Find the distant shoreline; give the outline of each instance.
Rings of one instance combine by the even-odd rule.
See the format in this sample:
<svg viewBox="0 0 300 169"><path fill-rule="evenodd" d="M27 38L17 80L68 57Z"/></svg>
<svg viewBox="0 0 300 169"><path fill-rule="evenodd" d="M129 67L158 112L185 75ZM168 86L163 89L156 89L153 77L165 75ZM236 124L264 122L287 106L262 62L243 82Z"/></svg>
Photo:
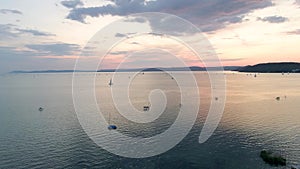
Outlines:
<svg viewBox="0 0 300 169"><path fill-rule="evenodd" d="M246 66L238 68L236 71L240 72L265 73L300 73L300 63L294 62L280 62L276 63L264 63L258 64L251 66Z"/></svg>
<svg viewBox="0 0 300 169"><path fill-rule="evenodd" d="M202 67L193 66L191 67L179 67L161 68L143 68L125 69L117 69L119 70L113 69L106 69L94 71L90 70L43 70L25 71L24 71L21 70L9 72L12 73L17 73L15 74L22 73L64 73L83 72L150 72L169 71L208 71L206 70L215 71L224 71L222 70L229 71L235 70L241 67L237 66L233 66L217 67L210 67L206 68Z"/></svg>
<svg viewBox="0 0 300 169"><path fill-rule="evenodd" d="M63 73L84 72L148 72L169 71L224 71L235 71L239 72L256 73L300 73L300 63L294 62L277 62L273 63L262 63L254 65L242 66L235 66L213 67L206 67L208 68L195 66L189 67L181 67L159 68L144 68L122 69L118 69L120 70L112 69L106 69L94 71L90 70L41 70L25 71L21 70L9 72L10 73L16 73L14 74L23 73Z"/></svg>

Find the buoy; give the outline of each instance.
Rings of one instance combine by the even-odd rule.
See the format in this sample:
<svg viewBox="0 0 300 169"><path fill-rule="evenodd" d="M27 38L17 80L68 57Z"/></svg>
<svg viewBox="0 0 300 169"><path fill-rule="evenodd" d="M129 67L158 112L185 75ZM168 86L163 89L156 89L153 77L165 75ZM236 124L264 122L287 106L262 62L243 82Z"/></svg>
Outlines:
<svg viewBox="0 0 300 169"><path fill-rule="evenodd" d="M115 125L109 125L108 128L110 130L116 130L117 128L117 126Z"/></svg>

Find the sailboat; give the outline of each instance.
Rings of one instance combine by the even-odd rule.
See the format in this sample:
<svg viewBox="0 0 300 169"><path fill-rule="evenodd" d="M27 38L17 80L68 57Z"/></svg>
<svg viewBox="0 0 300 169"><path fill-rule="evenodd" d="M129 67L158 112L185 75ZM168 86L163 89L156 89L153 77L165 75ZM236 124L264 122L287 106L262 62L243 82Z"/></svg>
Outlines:
<svg viewBox="0 0 300 169"><path fill-rule="evenodd" d="M112 86L113 85L112 80L113 79L110 79L109 84L109 86Z"/></svg>
<svg viewBox="0 0 300 169"><path fill-rule="evenodd" d="M108 128L110 130L116 130L117 128L117 126L112 124L110 124L110 114L109 112L108 125L109 123Z"/></svg>
<svg viewBox="0 0 300 169"><path fill-rule="evenodd" d="M109 113L108 116L109 114L108 121L108 125L109 123L108 128L109 130L113 130L117 129L117 126L112 124L111 125L110 119L111 119L110 115L110 111ZM113 85L112 80L113 79L110 79L109 84L109 86L112 86Z"/></svg>

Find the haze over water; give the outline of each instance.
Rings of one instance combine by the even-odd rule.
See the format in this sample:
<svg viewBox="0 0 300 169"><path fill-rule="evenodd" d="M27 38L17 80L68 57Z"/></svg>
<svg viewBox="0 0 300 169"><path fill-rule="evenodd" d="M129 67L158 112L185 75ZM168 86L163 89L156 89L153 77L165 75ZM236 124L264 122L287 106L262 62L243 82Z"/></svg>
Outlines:
<svg viewBox="0 0 300 169"><path fill-rule="evenodd" d="M258 74L256 78L250 74L231 72L226 72L226 99L225 110L221 122L211 138L203 144L199 144L198 140L210 103L210 86L206 83L207 78L204 72L194 72L200 88L201 101L199 114L196 123L190 132L176 147L165 153L157 156L144 159L133 159L120 157L112 154L99 147L89 139L81 127L76 117L72 99L72 74L65 73L57 74L9 74L0 76L0 168L171 168L216 168L221 169L244 168L272 168L267 164L265 164L259 156L260 151L264 149L273 150L280 153L287 159L288 165L300 163L300 74ZM159 119L149 124L137 125L121 117L117 112L107 93L110 89L108 84L113 73L97 73L96 80L96 93L98 104L107 112L111 112L112 122L119 126L118 131L131 136L149 137L162 132L169 127L176 118L180 101L180 94L173 79L164 73L160 72L146 72L145 74L136 76L129 90L131 102L138 109L142 110L143 105L147 104L149 91L158 88L165 92L168 99L167 109ZM94 76L94 73L81 73L83 82L87 76ZM44 108L43 112L38 111L39 106ZM108 119L108 114L103 115ZM275 100L278 96L281 100Z"/></svg>

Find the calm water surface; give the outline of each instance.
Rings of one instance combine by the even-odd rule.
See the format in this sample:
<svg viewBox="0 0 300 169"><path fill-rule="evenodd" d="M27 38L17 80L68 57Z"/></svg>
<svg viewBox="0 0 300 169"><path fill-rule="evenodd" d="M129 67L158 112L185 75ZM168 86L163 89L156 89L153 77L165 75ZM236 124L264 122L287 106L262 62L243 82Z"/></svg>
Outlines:
<svg viewBox="0 0 300 169"><path fill-rule="evenodd" d="M288 165L300 163L300 74L260 74L256 77L241 73L226 72L227 84L227 96L224 114L221 122L211 138L203 144L198 144L198 138L210 104L210 89L205 73L195 72L200 87L201 103L198 118L193 128L181 143L166 153L154 157L143 159L133 159L120 157L112 154L99 147L89 139L81 127L76 117L72 99L72 74L8 74L0 77L0 168L171 168L235 169L257 169L272 168L260 159L259 154L262 149L269 149L279 152L288 159ZM147 104L149 92L154 89L159 88L165 92L168 100L167 108L160 118L148 124L134 124L118 114L109 96L108 82L111 77L111 73L98 73L96 77L96 95L99 106L106 112L111 112L111 121L119 126L118 131L131 136L149 137L162 132L169 127L176 118L180 101L180 94L174 80L164 73L154 73L148 72L134 78L129 90L131 102L136 108L142 110L143 105ZM93 73L81 73L82 80L89 76L93 76ZM41 106L46 108L41 112L37 109ZM281 97L279 101L274 98ZM103 114L107 118L109 114Z"/></svg>

